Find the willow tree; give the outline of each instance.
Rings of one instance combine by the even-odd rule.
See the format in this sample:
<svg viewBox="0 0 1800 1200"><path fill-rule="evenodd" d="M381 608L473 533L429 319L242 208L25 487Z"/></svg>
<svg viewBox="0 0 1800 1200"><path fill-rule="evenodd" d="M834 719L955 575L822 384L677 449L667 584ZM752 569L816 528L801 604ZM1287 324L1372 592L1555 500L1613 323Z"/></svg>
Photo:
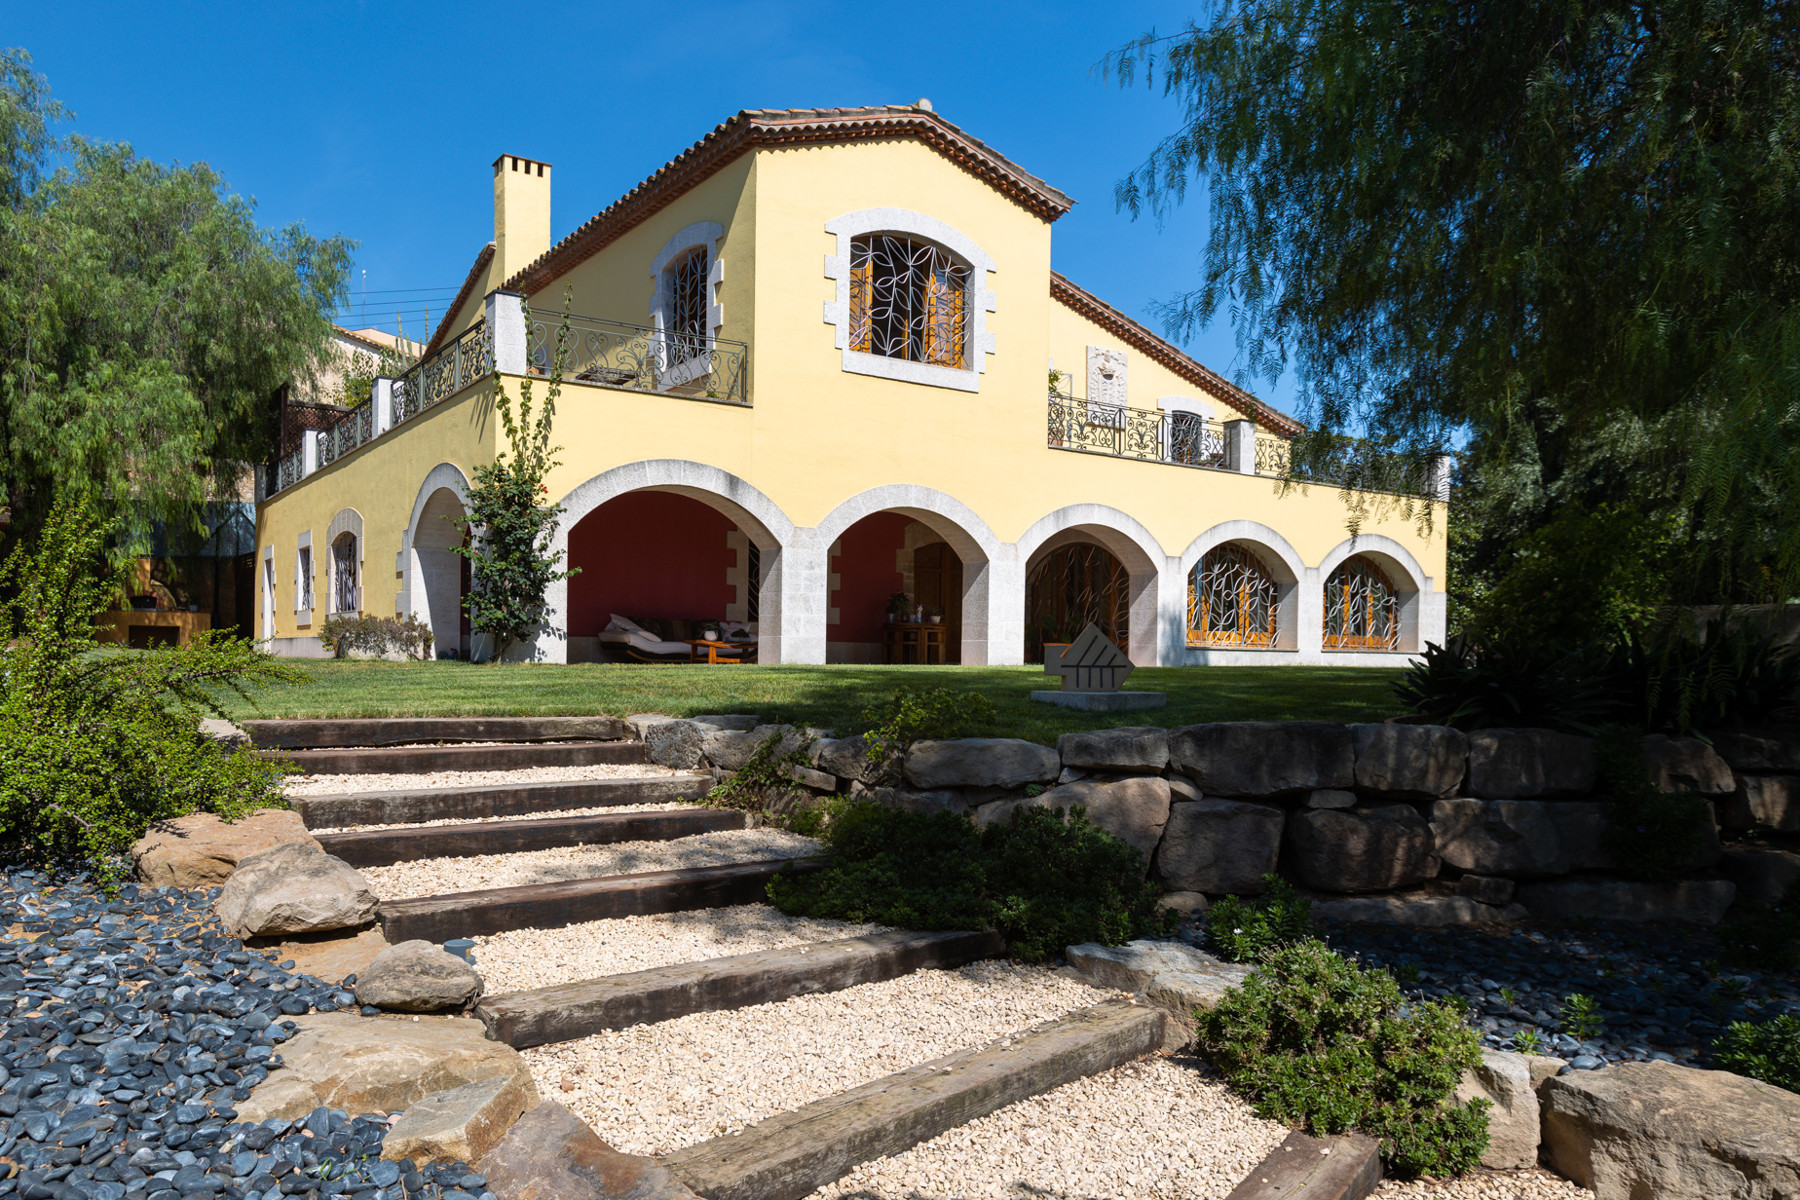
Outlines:
<svg viewBox="0 0 1800 1200"><path fill-rule="evenodd" d="M1108 57L1101 69L1126 84L1141 80L1180 100L1182 120L1116 189L1124 210L1160 217L1202 182L1211 219L1196 285L1162 305L1169 331L1180 338L1228 308L1248 376L1270 379L1294 369L1315 452L1347 433L1416 458L1458 448L1468 535L1452 541L1466 571L1500 580L1551 545L1567 559L1541 586L1648 589L1650 600L1788 599L1800 574L1800 461L1800 6L1789 0L1675 0L1669 3L1409 3L1404 0L1243 0L1216 4L1175 36L1146 35ZM1608 551L1604 571L1583 560L1582 546Z"/></svg>

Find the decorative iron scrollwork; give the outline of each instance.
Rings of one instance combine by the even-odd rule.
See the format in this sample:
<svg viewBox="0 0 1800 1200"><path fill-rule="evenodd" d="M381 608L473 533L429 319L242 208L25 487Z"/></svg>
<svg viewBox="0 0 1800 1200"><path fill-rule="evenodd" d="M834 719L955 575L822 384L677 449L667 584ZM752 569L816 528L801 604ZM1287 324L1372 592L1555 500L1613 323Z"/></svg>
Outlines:
<svg viewBox="0 0 1800 1200"><path fill-rule="evenodd" d="M1273 575L1256 553L1237 543L1227 543L1207 552L1189 574L1188 639L1190 645L1272 648L1279 639L1279 588Z"/></svg>
<svg viewBox="0 0 1800 1200"><path fill-rule="evenodd" d="M966 367L966 301L971 269L933 241L893 234L873 234L852 239L849 296L849 344L852 349L885 357L962 369Z"/></svg>
<svg viewBox="0 0 1800 1200"><path fill-rule="evenodd" d="M566 379L634 390L746 404L747 347L740 342L625 323L570 316L564 373ZM563 314L546 310L528 310L528 361L533 374L548 374L553 367L556 340Z"/></svg>
<svg viewBox="0 0 1800 1200"><path fill-rule="evenodd" d="M1323 643L1325 649L1362 650L1399 650L1398 600L1393 584L1383 570L1365 555L1353 555L1331 573L1325 585Z"/></svg>

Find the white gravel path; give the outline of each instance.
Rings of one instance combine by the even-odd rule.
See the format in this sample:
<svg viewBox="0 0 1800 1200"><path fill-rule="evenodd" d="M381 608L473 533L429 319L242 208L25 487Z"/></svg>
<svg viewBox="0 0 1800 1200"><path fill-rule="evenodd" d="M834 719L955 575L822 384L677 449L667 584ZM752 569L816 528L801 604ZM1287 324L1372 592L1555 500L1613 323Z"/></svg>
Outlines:
<svg viewBox="0 0 1800 1200"><path fill-rule="evenodd" d="M506 770L425 772L415 773L287 776L283 792L291 798L363 792L406 791L516 785L533 783L628 778L663 777L692 774L649 764L598 764L586 766L553 766Z"/></svg>
<svg viewBox="0 0 1800 1200"><path fill-rule="evenodd" d="M599 876L685 868L817 854L821 845L815 840L768 827L749 830L723 831L664 841L643 841L569 847L521 853L419 860L382 867L360 869L379 899L395 899L521 885L585 879Z"/></svg>
<svg viewBox="0 0 1800 1200"><path fill-rule="evenodd" d="M958 1127L900 1154L862 1165L843 1179L812 1194L814 1200L930 1200L957 1197L1010 1200L1033 1196L1103 1200L1218 1200L1228 1194L1288 1133L1284 1126L1260 1119L1197 1059L1152 1057L1074 1082Z"/></svg>
<svg viewBox="0 0 1800 1200"><path fill-rule="evenodd" d="M572 1107L608 1143L627 1153L655 1155L740 1130L758 1121L960 1049L981 1046L1114 995L1044 968L986 960L951 971L922 971L891 980L726 1012L703 1013L523 1051L542 1095Z"/></svg>
<svg viewBox="0 0 1800 1200"><path fill-rule="evenodd" d="M1521 1171L1495 1171L1479 1170L1459 1179L1444 1181L1425 1179L1409 1181L1383 1181L1371 1195L1378 1200L1592 1200L1594 1193L1540 1167Z"/></svg>
<svg viewBox="0 0 1800 1200"><path fill-rule="evenodd" d="M422 822L398 823L309 828L309 833L361 832L511 821L619 814L637 814L699 808L703 807L690 802L672 801L668 802L633 805L620 805L510 814L495 816L436 819Z"/></svg>
<svg viewBox="0 0 1800 1200"><path fill-rule="evenodd" d="M765 903L722 908L601 920L560 928L510 931L476 938L475 961L489 995L536 988L695 961L885 932L884 926L792 917Z"/></svg>

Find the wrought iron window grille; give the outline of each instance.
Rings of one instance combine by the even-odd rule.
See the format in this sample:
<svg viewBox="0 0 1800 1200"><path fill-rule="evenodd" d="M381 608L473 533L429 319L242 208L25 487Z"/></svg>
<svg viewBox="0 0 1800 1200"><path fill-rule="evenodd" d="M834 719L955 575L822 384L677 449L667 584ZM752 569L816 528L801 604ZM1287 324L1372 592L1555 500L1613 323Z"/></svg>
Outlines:
<svg viewBox="0 0 1800 1200"><path fill-rule="evenodd" d="M971 269L943 247L926 239L894 234L872 234L851 239L848 345L854 350L876 356L967 370L967 298Z"/></svg>
<svg viewBox="0 0 1800 1200"><path fill-rule="evenodd" d="M572 316L564 373L569 380L639 391L747 405L747 347L744 343L710 336L684 334L633 324ZM531 309L527 310L528 362L534 374L549 374L563 314L551 310Z"/></svg>
<svg viewBox="0 0 1800 1200"><path fill-rule="evenodd" d="M355 534L345 533L339 537L332 547L333 562L334 612L348 613L357 611L357 546Z"/></svg>
<svg viewBox="0 0 1800 1200"><path fill-rule="evenodd" d="M1390 651L1399 649L1398 599L1392 582L1380 567L1364 555L1354 555L1344 561L1328 577L1324 590L1323 644L1325 649Z"/></svg>
<svg viewBox="0 0 1800 1200"><path fill-rule="evenodd" d="M1253 551L1232 542L1208 551L1189 573L1188 640L1189 645L1275 648L1279 640L1279 588L1273 574Z"/></svg>

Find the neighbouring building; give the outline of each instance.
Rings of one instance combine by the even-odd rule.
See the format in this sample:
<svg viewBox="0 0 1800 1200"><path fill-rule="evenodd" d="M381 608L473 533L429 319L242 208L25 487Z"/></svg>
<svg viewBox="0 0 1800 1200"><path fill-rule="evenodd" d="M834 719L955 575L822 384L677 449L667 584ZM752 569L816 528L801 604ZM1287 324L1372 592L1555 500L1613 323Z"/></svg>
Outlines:
<svg viewBox="0 0 1800 1200"><path fill-rule="evenodd" d="M1139 664L1390 663L1444 637L1444 478L1425 497L1374 505L1352 538L1338 487L1283 485L1289 441L1300 427L1052 269L1052 227L1073 201L920 104L738 113L559 243L550 243L551 165L508 154L493 163L495 229L418 364L396 379L376 379L367 400L297 433L270 470L256 525L259 635L282 653L316 653L319 624L335 611L417 615L433 627L440 655L470 655L459 517L473 471L506 448L493 394L546 373L567 296L572 339L552 442L562 448L548 491L565 509L554 543L581 573L551 591L548 627L523 653L542 662L590 661L615 653L627 624L748 625L764 663L873 662L893 653L894 625L934 627L944 662L1020 664L1097 620Z"/></svg>

